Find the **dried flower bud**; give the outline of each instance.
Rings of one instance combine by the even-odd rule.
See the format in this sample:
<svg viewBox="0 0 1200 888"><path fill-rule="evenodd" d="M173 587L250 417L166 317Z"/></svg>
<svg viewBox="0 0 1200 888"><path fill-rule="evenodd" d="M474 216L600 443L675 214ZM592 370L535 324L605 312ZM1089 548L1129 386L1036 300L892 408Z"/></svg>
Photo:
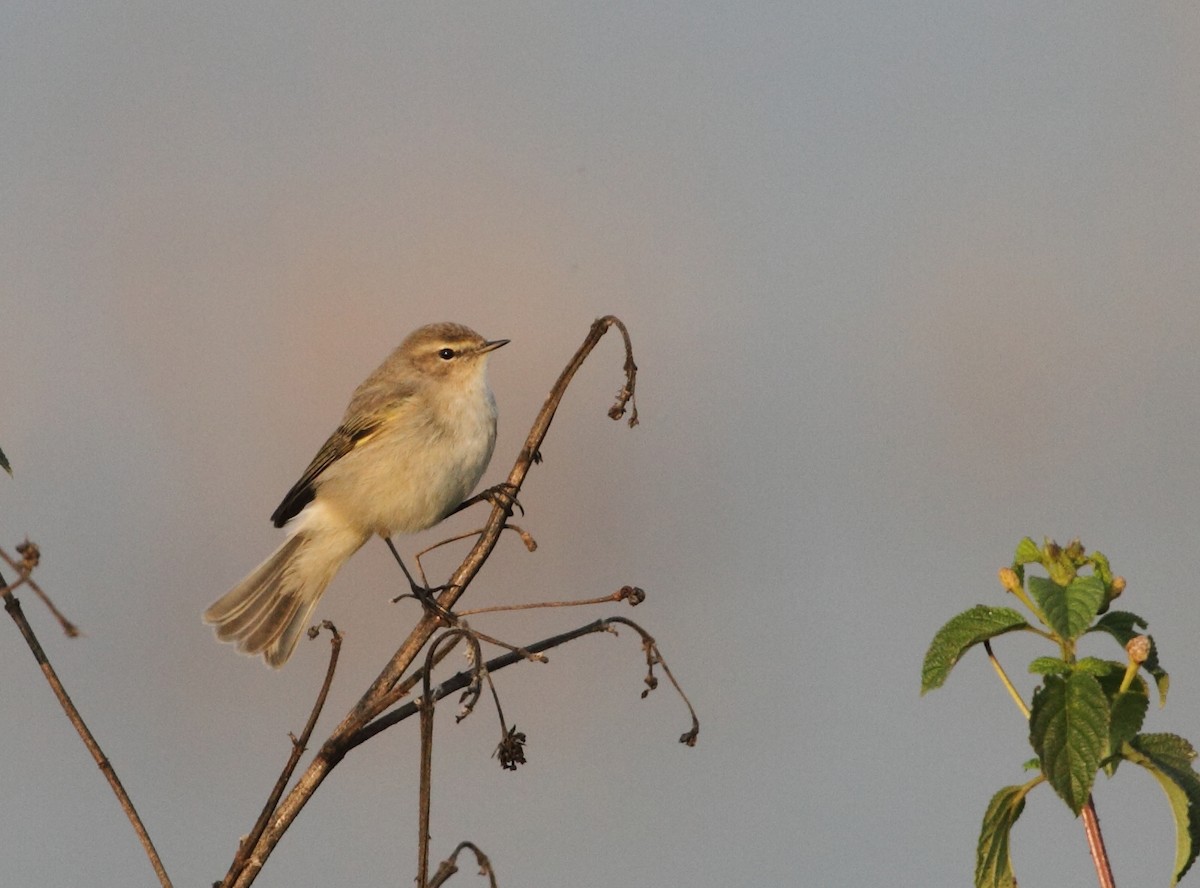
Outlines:
<svg viewBox="0 0 1200 888"><path fill-rule="evenodd" d="M494 757L498 758L503 769L515 771L519 765L526 763L524 748L526 741L526 734L517 731L514 724L507 732L494 753Z"/></svg>
<svg viewBox="0 0 1200 888"><path fill-rule="evenodd" d="M17 545L16 550L22 557L22 561L19 567L24 573L28 573L38 566L40 559L40 549L36 543L27 539L22 543Z"/></svg>
<svg viewBox="0 0 1200 888"><path fill-rule="evenodd" d="M1111 598L1114 599L1120 596L1126 588L1126 581L1122 576L1117 576L1113 578L1111 586Z"/></svg>
<svg viewBox="0 0 1200 888"><path fill-rule="evenodd" d="M998 576L1001 583L1008 592L1014 593L1021 588L1021 583L1016 571L1009 567L1001 567L998 572Z"/></svg>
<svg viewBox="0 0 1200 888"><path fill-rule="evenodd" d="M628 600L631 606L636 606L644 601L646 597L645 591L639 587L623 586L616 594L616 600Z"/></svg>
<svg viewBox="0 0 1200 888"><path fill-rule="evenodd" d="M1129 657L1130 661L1139 664L1143 663L1149 658L1151 647L1151 641L1148 635L1138 635L1131 639L1126 645L1126 650Z"/></svg>

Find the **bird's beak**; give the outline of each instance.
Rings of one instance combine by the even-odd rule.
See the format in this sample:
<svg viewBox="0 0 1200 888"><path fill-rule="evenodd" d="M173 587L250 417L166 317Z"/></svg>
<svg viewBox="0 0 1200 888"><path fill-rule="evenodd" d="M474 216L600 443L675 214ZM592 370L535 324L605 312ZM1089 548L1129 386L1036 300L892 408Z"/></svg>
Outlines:
<svg viewBox="0 0 1200 888"><path fill-rule="evenodd" d="M482 354L495 350L509 343L511 341L506 339L500 339L502 340L489 341L480 346L477 353Z"/></svg>

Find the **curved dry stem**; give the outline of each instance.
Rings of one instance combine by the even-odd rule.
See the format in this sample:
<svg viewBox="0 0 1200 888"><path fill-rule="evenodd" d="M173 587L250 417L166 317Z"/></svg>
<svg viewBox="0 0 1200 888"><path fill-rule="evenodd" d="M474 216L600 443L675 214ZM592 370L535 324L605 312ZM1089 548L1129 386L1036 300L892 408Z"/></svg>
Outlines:
<svg viewBox="0 0 1200 888"><path fill-rule="evenodd" d="M53 668L23 612L19 601L12 593L4 579L0 576L0 585L5 608L17 626L69 720L108 782L135 832L161 885L168 888L172 885L156 849L141 819L115 771L71 700L57 674ZM23 571L23 579L27 579L27 574Z"/></svg>
<svg viewBox="0 0 1200 888"><path fill-rule="evenodd" d="M497 888L497 882L489 859L477 846L470 842L465 841L460 843L450 857L441 864L429 883L429 888L439 888L453 875L458 871L457 858L461 851L469 848L475 855L477 863L480 868L480 874L488 876L490 888Z"/></svg>
<svg viewBox="0 0 1200 888"><path fill-rule="evenodd" d="M524 649L506 642L502 640L469 627L464 622L458 625L470 632L471 636L480 642L491 644L522 656L529 661L543 663L549 662L543 655L532 653Z"/></svg>
<svg viewBox="0 0 1200 888"><path fill-rule="evenodd" d="M342 636L331 621L325 619L320 625L309 628L309 637L315 639L321 628L327 628L331 634L330 658L325 677L307 721L299 737L291 734L292 747L287 760L252 830L242 841L228 872L220 884L224 886L232 884L246 865L247 856L261 836L305 750L328 695L336 668L342 643Z"/></svg>
<svg viewBox="0 0 1200 888"><path fill-rule="evenodd" d="M628 626L639 633L645 650L648 642L656 666L660 664L687 707L692 720L692 729L681 736L680 741L690 746L695 745L699 727L698 719L690 702L669 670L652 637L634 622L620 617L610 617L597 620L574 629L518 648L516 652L509 652L486 661L482 668L485 673L489 674L529 659L528 655L535 655L588 635L599 633L617 634L613 628L613 624ZM419 713L420 707L419 701L412 701L388 711L358 730L348 741L349 748L353 748L385 730L398 724ZM434 701L467 688L477 675L477 669L460 671L431 689L430 693ZM410 686L424 680L424 670L406 679Z"/></svg>
<svg viewBox="0 0 1200 888"><path fill-rule="evenodd" d="M417 702L420 714L420 735L421 741L420 760L419 821L418 869L416 881L418 888L427 888L429 877L429 859L433 735L433 720L435 708L435 698L432 692L430 678L434 664L451 651L460 639L466 640L472 647L474 668L472 672L474 678L469 688L464 712L470 712L480 696L479 672L482 660L478 642L466 628L453 628L439 636L428 649L423 670L423 694ZM438 655L443 648L445 653Z"/></svg>
<svg viewBox="0 0 1200 888"><path fill-rule="evenodd" d="M460 618L488 613L509 612L545 608L557 608L612 603L628 600L631 606L636 606L645 600L645 591L638 587L625 586L609 595L586 599L549 602L537 602L514 605L503 605L459 611L455 615Z"/></svg>
<svg viewBox="0 0 1200 888"><path fill-rule="evenodd" d="M414 558L421 581L428 587L428 581L421 560L422 556L443 546L462 540L479 536L487 528L480 528L475 530L455 535L435 543L416 553ZM532 552L536 550L537 545L530 534L515 524L507 523L500 530L512 530L520 536L528 551ZM393 599L394 603L406 596L399 596Z"/></svg>
<svg viewBox="0 0 1200 888"><path fill-rule="evenodd" d="M234 884L239 888L245 888L252 883L283 835L330 772L356 743L352 742L371 721L379 716L390 703L391 692L440 625L437 616L426 613L380 673L327 739L280 805L248 857L248 863ZM625 346L625 382L608 414L614 419L624 415L627 405L632 406L631 426L638 422L634 398L636 371L628 331L620 320L611 315L595 320L584 340L560 375L536 418L506 481L517 495L544 441L556 411L575 374L610 327L615 326L620 330ZM449 611L465 591L495 547L508 517L508 511L503 504L495 504L479 538L436 600Z"/></svg>
<svg viewBox="0 0 1200 888"><path fill-rule="evenodd" d="M623 624L629 626L641 635L648 665L648 674L646 680L648 687L642 694L643 698L652 690L657 687L657 682L653 675L653 665L660 665L678 694L688 708L692 721L692 728L680 736L680 742L691 747L696 745L698 739L699 723L697 715L689 699L672 673L658 648L654 638L635 622L621 617L612 617L606 622Z"/></svg>

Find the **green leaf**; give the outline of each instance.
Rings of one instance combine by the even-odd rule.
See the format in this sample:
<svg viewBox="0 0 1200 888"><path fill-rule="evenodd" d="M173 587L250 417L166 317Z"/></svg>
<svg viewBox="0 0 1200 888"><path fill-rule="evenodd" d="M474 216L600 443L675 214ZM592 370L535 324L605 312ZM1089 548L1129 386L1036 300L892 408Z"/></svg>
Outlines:
<svg viewBox="0 0 1200 888"><path fill-rule="evenodd" d="M1011 786L1003 788L992 797L984 817L977 849L975 888L1016 888L1017 883L1012 868L1010 849L1010 831L1024 809L1025 796L1037 781L1023 786Z"/></svg>
<svg viewBox="0 0 1200 888"><path fill-rule="evenodd" d="M1047 676L1044 685L1035 692L1030 714L1030 742L1038 756L1044 776L1077 816L1086 802L1108 742L1109 726L1109 705L1100 684L1094 676L1084 673L1074 673L1067 677Z"/></svg>
<svg viewBox="0 0 1200 888"><path fill-rule="evenodd" d="M1042 552L1035 542L1030 537L1025 537L1017 545L1014 557L1014 567L1020 566L1031 563L1040 563L1042 559Z"/></svg>
<svg viewBox="0 0 1200 888"><path fill-rule="evenodd" d="M1045 675L1054 674L1062 675L1071 671L1071 666L1064 660L1060 658L1045 656L1036 657L1029 665L1028 670L1031 674L1041 674Z"/></svg>
<svg viewBox="0 0 1200 888"><path fill-rule="evenodd" d="M1148 625L1146 621L1133 613L1122 611L1112 611L1100 618L1088 632L1103 631L1114 637L1123 649L1131 639L1138 635L1143 634ZM1159 695L1160 707L1165 705L1169 686L1169 676L1159 663L1156 646L1151 635L1151 647L1149 657L1141 666L1154 678Z"/></svg>
<svg viewBox="0 0 1200 888"><path fill-rule="evenodd" d="M1117 670L1123 677L1124 665L1110 660L1104 660L1093 657L1084 657L1074 664L1074 671L1087 673L1098 677L1110 675Z"/></svg>
<svg viewBox="0 0 1200 888"><path fill-rule="evenodd" d="M2 450L0 450L0 469L2 469L11 476L12 472L11 465Z"/></svg>
<svg viewBox="0 0 1200 888"><path fill-rule="evenodd" d="M1104 585L1095 576L1076 577L1067 585L1061 585L1050 579L1039 577L1028 577L1028 588L1042 610L1049 626L1059 637L1067 641L1073 641L1085 632L1091 624L1104 598Z"/></svg>
<svg viewBox="0 0 1200 888"><path fill-rule="evenodd" d="M1093 568L1094 574L1106 587L1110 586L1113 580L1113 576L1110 564L1106 556L1099 552L1093 552L1086 560Z"/></svg>
<svg viewBox="0 0 1200 888"><path fill-rule="evenodd" d="M969 648L984 641L1005 633L1029 627L1023 616L1013 609L979 605L955 616L937 632L926 654L922 669L921 695L943 685L953 667Z"/></svg>
<svg viewBox="0 0 1200 888"><path fill-rule="evenodd" d="M1142 727L1149 703L1148 690L1145 681L1138 677L1125 692L1118 691L1111 699L1108 750L1110 756L1120 752L1125 743L1132 741ZM1115 774L1120 758L1118 754L1107 763L1105 769L1109 776Z"/></svg>
<svg viewBox="0 0 1200 888"><path fill-rule="evenodd" d="M1197 754L1185 739L1172 734L1147 734L1138 736L1122 748L1124 756L1149 771L1160 784L1167 796L1176 824L1176 854L1172 886L1182 879L1194 862L1200 849L1200 824L1197 815L1200 811L1200 777L1191 765Z"/></svg>

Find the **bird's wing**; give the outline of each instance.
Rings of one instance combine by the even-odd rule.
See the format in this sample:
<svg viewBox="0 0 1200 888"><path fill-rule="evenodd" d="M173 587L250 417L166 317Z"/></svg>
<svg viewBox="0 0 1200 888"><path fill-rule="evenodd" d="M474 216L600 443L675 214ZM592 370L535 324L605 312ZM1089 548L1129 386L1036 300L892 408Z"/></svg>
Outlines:
<svg viewBox="0 0 1200 888"><path fill-rule="evenodd" d="M375 409L344 421L323 445L299 479L288 492L272 515L271 520L276 527L282 527L314 499L316 492L316 483L320 475L334 463L368 440L377 432L403 399L396 399L385 403L378 404Z"/></svg>

